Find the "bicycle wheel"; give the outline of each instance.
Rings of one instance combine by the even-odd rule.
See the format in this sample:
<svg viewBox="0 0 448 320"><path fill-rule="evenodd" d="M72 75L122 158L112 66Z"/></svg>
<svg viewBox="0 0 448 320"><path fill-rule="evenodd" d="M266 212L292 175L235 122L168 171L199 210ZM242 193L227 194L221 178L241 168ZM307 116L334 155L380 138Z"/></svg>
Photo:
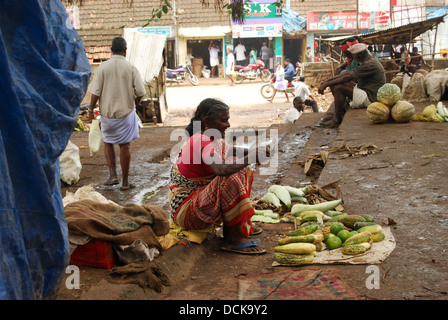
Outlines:
<svg viewBox="0 0 448 320"><path fill-rule="evenodd" d="M270 99L273 95L274 91L274 87L270 84L264 84L261 88L261 95L266 99Z"/></svg>

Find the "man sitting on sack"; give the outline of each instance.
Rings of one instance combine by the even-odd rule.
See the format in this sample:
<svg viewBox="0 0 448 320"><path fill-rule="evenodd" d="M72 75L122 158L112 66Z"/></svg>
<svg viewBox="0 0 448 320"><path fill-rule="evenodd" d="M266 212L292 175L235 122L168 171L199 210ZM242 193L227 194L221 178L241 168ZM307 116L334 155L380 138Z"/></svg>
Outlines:
<svg viewBox="0 0 448 320"><path fill-rule="evenodd" d="M338 127L342 121L345 112L346 98L351 99L350 107L355 108L367 108L373 102L377 102L377 92L379 88L385 84L386 80L384 68L379 61L370 55L366 44L362 43L358 43L353 45L348 49L355 60L362 64L353 71L345 72L322 83L318 89L319 94L323 94L326 88L330 86L334 99L335 110L333 119L324 124L331 127Z"/></svg>

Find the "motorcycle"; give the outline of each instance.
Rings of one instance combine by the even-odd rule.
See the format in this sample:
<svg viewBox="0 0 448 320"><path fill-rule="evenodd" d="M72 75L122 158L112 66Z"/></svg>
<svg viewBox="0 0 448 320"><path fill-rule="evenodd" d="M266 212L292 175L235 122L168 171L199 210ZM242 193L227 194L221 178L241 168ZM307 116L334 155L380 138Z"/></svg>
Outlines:
<svg viewBox="0 0 448 320"><path fill-rule="evenodd" d="M268 82L272 73L269 70L264 68L265 66L263 62L264 61L259 60L258 59L256 64L250 64L246 67L237 65L234 68L234 69L236 73L236 77L235 81L237 84L241 83L246 79L250 80L254 80L259 76L263 82Z"/></svg>
<svg viewBox="0 0 448 320"><path fill-rule="evenodd" d="M270 99L273 95L275 88L274 86L276 79L275 75L272 75L271 78L270 83L264 84L261 88L261 95L266 99ZM292 82L288 81L287 89L286 90L287 94L292 94L294 98L295 94L295 88ZM294 77L293 81L297 79Z"/></svg>
<svg viewBox="0 0 448 320"><path fill-rule="evenodd" d="M187 78L191 84L195 86L199 85L199 80L197 76L192 72L190 67L191 66L187 65L185 67L181 66L179 66L175 69L167 69L167 73L166 82L170 84L171 86L174 82L179 84L183 83Z"/></svg>

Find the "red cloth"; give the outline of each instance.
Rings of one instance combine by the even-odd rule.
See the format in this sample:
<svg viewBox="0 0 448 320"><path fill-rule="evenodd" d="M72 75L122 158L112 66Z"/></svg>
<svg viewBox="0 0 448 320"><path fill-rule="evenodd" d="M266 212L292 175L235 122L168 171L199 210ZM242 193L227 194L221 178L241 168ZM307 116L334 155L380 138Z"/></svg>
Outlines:
<svg viewBox="0 0 448 320"><path fill-rule="evenodd" d="M71 255L70 260L70 265L84 266L88 266L100 268L104 268L109 269L116 265L116 261L113 250L112 243L99 240L93 239L84 245L80 246L75 249Z"/></svg>
<svg viewBox="0 0 448 320"><path fill-rule="evenodd" d="M210 166L205 163L205 160L211 155L215 153L215 150L213 142L209 137L201 133L196 133L188 139L186 144L183 148L181 153L177 164L178 168L182 175L188 178L197 178L207 176L215 174L214 173Z"/></svg>

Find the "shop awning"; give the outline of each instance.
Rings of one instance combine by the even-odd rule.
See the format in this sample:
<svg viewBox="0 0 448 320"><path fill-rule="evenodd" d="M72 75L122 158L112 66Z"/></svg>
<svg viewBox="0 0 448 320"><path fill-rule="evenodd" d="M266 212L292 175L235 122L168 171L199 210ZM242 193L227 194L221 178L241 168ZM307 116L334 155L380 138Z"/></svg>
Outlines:
<svg viewBox="0 0 448 320"><path fill-rule="evenodd" d="M364 34L357 34L362 39L364 43L371 45L394 45L410 43L417 37L437 26L438 24L443 22L446 15L442 16L397 27ZM354 36L352 35L348 35L346 36L342 36L324 39L327 41L334 42L342 41L345 39Z"/></svg>

